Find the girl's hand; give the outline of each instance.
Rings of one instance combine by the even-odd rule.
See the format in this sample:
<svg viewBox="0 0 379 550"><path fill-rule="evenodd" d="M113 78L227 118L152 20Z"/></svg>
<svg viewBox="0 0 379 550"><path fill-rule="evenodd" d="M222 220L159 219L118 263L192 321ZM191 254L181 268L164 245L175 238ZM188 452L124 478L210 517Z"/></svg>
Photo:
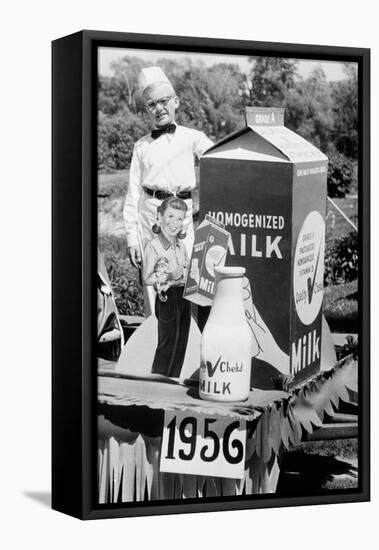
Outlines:
<svg viewBox="0 0 379 550"><path fill-rule="evenodd" d="M176 280L182 278L184 275L184 267L182 266L178 266L172 273L171 275L173 280Z"/></svg>
<svg viewBox="0 0 379 550"><path fill-rule="evenodd" d="M165 272L161 272L163 273L156 273L156 278L157 282L161 283L166 283L168 279L168 274Z"/></svg>

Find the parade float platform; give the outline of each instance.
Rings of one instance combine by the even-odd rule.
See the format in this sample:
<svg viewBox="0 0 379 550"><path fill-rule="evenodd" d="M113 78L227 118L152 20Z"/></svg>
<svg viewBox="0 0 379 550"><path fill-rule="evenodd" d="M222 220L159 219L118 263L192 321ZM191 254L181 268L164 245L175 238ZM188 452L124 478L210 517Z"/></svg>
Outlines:
<svg viewBox="0 0 379 550"><path fill-rule="evenodd" d="M357 435L357 426L347 416L348 422L337 411L342 403L356 402L358 394L358 362L354 355L349 355L326 370L321 371L311 379L288 392L253 389L245 402L220 403L201 400L198 395L197 383L192 380L169 379L154 375L146 377L126 376L115 372L113 363L100 362L98 376L98 504L124 503L189 498L204 499L217 496L232 496L275 493L280 472L281 457L286 450L307 439L336 437L324 423L324 419L336 417L341 437L351 437ZM218 468L220 456L210 465L204 462L217 453L222 456L222 448L229 457L230 465L226 462ZM216 433L220 444L227 433L231 434L230 427L236 431L229 441L229 449L215 443ZM244 444L243 457L237 455L241 438ZM212 425L219 427L208 435L203 431ZM239 467L241 473L238 478L235 469ZM199 431L194 439L194 429Z"/></svg>

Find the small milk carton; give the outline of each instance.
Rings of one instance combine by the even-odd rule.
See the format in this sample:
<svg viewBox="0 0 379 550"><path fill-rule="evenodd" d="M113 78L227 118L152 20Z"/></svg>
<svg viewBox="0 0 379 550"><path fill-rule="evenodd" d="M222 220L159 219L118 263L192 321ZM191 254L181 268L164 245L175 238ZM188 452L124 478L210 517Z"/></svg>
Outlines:
<svg viewBox="0 0 379 550"><path fill-rule="evenodd" d="M215 292L215 277L214 266L224 266L228 247L229 238L230 234L225 229L223 224L218 222L210 216L206 215L203 221L196 229L193 249L184 292L184 297L188 300L202 306L211 306Z"/></svg>
<svg viewBox="0 0 379 550"><path fill-rule="evenodd" d="M294 376L295 384L315 374L320 367L325 233L325 219L328 158L310 143L284 126L284 109L253 108L248 110L246 127L225 138L206 151L200 162L200 216L210 215L225 226L230 233L229 248L226 264L243 266L250 281L254 305L262 320L258 325L266 329L261 331L271 361L254 360L254 375L256 386L268 390L275 374L270 365L283 365L280 371Z"/></svg>

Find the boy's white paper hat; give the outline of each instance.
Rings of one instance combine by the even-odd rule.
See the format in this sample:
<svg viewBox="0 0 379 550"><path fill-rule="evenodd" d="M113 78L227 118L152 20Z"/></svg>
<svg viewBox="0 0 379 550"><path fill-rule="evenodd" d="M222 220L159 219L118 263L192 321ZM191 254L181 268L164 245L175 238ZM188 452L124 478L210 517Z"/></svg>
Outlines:
<svg viewBox="0 0 379 550"><path fill-rule="evenodd" d="M169 84L172 88L172 85L170 81L167 77L164 72L160 67L156 66L151 67L143 68L139 76L139 87L142 94L146 88L154 84L163 82Z"/></svg>

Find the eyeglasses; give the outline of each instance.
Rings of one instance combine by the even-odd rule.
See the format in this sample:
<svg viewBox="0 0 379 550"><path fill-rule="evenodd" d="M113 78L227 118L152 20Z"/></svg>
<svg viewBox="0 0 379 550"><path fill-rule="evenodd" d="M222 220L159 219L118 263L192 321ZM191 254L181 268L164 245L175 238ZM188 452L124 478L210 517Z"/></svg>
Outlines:
<svg viewBox="0 0 379 550"><path fill-rule="evenodd" d="M159 105L163 108L167 106L170 100L174 98L174 96L167 96L154 101L155 100L150 100L146 102L146 106L149 111L151 111L155 110L159 103Z"/></svg>

